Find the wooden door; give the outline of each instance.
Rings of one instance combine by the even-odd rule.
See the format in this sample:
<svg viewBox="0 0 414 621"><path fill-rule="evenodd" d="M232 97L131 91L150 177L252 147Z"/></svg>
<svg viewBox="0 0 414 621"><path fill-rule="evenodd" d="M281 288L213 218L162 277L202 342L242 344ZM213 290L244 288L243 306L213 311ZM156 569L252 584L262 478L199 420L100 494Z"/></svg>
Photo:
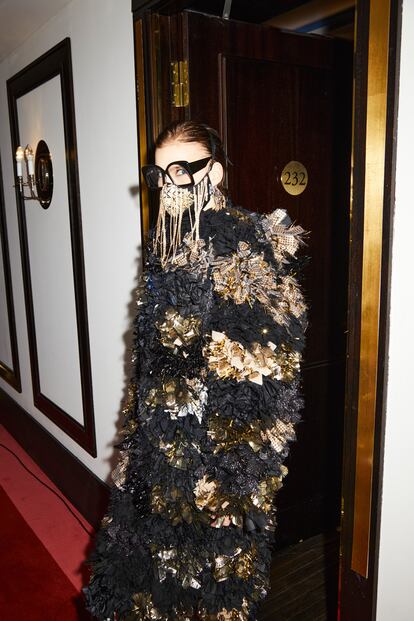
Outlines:
<svg viewBox="0 0 414 621"><path fill-rule="evenodd" d="M346 313L352 89L352 48L345 42L317 36L294 34L268 27L222 19L190 11L173 15L151 15L149 26L153 90L151 104L154 135L173 118L190 118L204 121L221 131L232 165L228 169L228 186L233 202L253 211L269 212L278 207L287 209L292 220L311 232L304 254L311 257L302 274L303 289L309 304L309 327L303 365L303 376L306 408L286 465L290 471L278 496L278 526L275 545L279 548L321 532L335 530L340 522L342 449L346 337ZM188 61L189 100L187 105L175 108L172 97L170 63L174 60ZM307 186L300 195L289 194L281 182L282 170L290 161L300 161L305 167L309 176Z"/></svg>

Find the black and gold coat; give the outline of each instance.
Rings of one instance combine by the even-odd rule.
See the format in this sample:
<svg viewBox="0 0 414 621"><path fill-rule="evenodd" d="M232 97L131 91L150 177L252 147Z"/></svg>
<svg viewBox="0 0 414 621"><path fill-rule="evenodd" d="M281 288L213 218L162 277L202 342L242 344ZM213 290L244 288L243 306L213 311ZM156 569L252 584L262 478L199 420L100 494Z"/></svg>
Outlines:
<svg viewBox="0 0 414 621"><path fill-rule="evenodd" d="M88 562L92 568L90 584L83 589L87 608L100 620L256 620L259 603L269 590L269 569L276 524L275 495L288 471L284 463L304 406L300 371L307 325L307 307L299 279L304 260L296 255L306 233L300 226L294 226L285 210L279 208L267 216L232 206L229 200L224 208L201 212L199 240L194 245L185 234L176 256L163 267L153 248L154 229L149 234L144 272L137 293L138 312L134 321L133 376L130 384L119 448L119 461L112 475L111 499ZM182 225L184 234L189 222L185 214Z"/></svg>

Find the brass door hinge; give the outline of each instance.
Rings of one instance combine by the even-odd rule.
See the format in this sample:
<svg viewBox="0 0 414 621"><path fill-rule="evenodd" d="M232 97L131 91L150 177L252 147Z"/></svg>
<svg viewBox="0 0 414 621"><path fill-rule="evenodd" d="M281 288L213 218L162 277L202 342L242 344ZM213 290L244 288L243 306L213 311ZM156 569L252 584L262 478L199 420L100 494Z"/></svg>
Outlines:
<svg viewBox="0 0 414 621"><path fill-rule="evenodd" d="M175 107L187 107L189 104L189 91L188 68L188 61L184 60L185 61L175 61L171 62L171 75L172 97L172 105Z"/></svg>

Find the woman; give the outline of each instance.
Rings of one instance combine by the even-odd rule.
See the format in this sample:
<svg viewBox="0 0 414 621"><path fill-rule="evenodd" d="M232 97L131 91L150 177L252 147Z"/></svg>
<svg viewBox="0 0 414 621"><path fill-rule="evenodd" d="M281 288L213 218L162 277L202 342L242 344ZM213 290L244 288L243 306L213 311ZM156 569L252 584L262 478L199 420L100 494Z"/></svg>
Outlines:
<svg viewBox="0 0 414 621"><path fill-rule="evenodd" d="M83 589L88 609L100 620L256 620L259 604L269 590L269 571L276 520L275 495L288 471L284 464L304 404L300 389L300 368L307 324L307 306L295 276L301 262L296 255L306 233L300 226L294 226L285 210L277 209L267 216L233 206L222 190L225 159L219 135L206 125L190 121L172 123L156 141L155 164L142 169L149 188L160 189L160 208L156 226L149 232L144 270L137 298L138 312L134 322L133 376L129 388L118 463L113 473L110 504L96 538L95 548L88 561L92 569L90 584Z"/></svg>

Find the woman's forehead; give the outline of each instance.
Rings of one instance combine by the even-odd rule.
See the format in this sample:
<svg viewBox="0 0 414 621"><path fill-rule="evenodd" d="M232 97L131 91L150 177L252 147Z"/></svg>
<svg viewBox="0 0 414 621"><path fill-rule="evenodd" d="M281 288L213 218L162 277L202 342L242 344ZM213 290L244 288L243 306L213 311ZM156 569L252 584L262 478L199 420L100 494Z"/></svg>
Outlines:
<svg viewBox="0 0 414 621"><path fill-rule="evenodd" d="M187 161L189 162L198 160L209 155L209 153L201 143L197 142L192 142L172 141L159 148L156 149L155 156L155 164L165 169L170 162L181 160Z"/></svg>

